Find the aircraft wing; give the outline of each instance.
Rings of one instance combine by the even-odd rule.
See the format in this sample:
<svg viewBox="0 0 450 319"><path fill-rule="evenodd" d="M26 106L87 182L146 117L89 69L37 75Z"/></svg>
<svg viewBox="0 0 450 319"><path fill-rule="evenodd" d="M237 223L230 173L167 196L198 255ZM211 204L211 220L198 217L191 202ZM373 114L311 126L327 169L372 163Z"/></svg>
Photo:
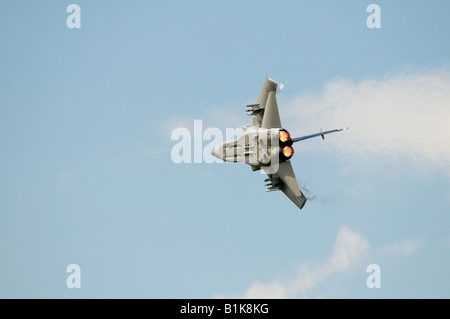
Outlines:
<svg viewBox="0 0 450 319"><path fill-rule="evenodd" d="M276 99L277 83L270 78L266 78L256 104L248 105L246 106L248 107L247 114L252 116L252 125L259 127L271 128L275 128L281 127ZM270 114L264 124L264 119L269 112Z"/></svg>
<svg viewBox="0 0 450 319"><path fill-rule="evenodd" d="M279 163L279 167L277 172L273 174L268 174L270 180L274 181L276 183L278 180L280 189L291 201L301 209L305 204L307 199L300 190L290 161L289 160L284 162Z"/></svg>

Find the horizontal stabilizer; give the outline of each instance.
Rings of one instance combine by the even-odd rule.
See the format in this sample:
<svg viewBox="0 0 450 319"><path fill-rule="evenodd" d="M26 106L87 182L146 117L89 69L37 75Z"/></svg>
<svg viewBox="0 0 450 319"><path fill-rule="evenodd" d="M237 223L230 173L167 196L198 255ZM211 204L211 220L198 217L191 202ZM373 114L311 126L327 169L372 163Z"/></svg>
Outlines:
<svg viewBox="0 0 450 319"><path fill-rule="evenodd" d="M277 172L273 174L268 172L269 180L281 180L281 185L275 185L271 187L279 187L282 192L298 207L302 209L307 199L300 190L294 173L290 161L286 161L279 164ZM263 168L267 172L271 171Z"/></svg>

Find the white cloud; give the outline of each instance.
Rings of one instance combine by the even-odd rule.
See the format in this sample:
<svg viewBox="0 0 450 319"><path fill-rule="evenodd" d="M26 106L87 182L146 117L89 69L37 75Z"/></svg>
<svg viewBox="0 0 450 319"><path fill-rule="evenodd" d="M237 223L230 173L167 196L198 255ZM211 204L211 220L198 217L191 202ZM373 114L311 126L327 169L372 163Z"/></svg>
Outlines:
<svg viewBox="0 0 450 319"><path fill-rule="evenodd" d="M161 123L161 126L166 136L170 137L173 131L178 128L186 128L191 131L193 131L194 125L194 118L171 118Z"/></svg>
<svg viewBox="0 0 450 319"><path fill-rule="evenodd" d="M411 254L417 251L424 246L424 243L418 240L414 239L407 239L405 240L399 241L393 244L385 246L386 247L381 248L381 253L392 256L406 256Z"/></svg>
<svg viewBox="0 0 450 319"><path fill-rule="evenodd" d="M399 241L376 250L369 251L369 245L368 241L356 232L343 225L339 230L332 253L326 260L317 263L309 262L303 262L298 268L295 274L291 276L278 276L274 279L266 283L258 281L253 282L246 290L244 294L231 294L229 297L222 294L216 294L214 298L224 299L228 297L232 298L257 299L284 299L304 297L311 293L320 283L325 282L337 275L350 275L363 269L365 272L364 262L375 261L379 262L385 260L386 257L402 257L410 255L420 250L425 245L422 241L411 238ZM449 238L446 238L446 243L450 245Z"/></svg>
<svg viewBox="0 0 450 319"><path fill-rule="evenodd" d="M389 75L381 79L364 79L356 83L349 79L341 78L328 82L320 93L305 93L285 105L283 117L285 124L297 137L315 132L321 127L325 130L349 126L350 130L341 136L329 136L333 143L303 143L302 148L332 148L341 152L367 160L408 161L425 167L442 168L450 175L450 70L446 67L421 73L407 72Z"/></svg>
<svg viewBox="0 0 450 319"><path fill-rule="evenodd" d="M336 273L342 273L351 272L362 260L367 251L369 246L367 241L357 233L344 226L340 228L337 236L333 252L329 258L323 262L319 263L314 263L304 262L299 268L293 278L277 278L267 283L262 283L258 281L252 283L243 296L236 295L230 297L235 298L254 298L261 299L266 298L270 299L281 298L297 298L299 294L303 294L315 287L318 283L322 282L330 276ZM217 294L215 298L225 298L225 295Z"/></svg>

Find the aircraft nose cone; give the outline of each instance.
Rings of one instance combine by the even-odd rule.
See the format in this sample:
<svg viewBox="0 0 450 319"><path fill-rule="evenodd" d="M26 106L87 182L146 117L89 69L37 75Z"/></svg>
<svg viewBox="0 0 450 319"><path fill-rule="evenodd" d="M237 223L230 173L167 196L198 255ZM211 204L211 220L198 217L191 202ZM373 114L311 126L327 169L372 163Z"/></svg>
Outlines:
<svg viewBox="0 0 450 319"><path fill-rule="evenodd" d="M219 159L223 159L223 144L219 145L217 145L211 152L211 154L215 157Z"/></svg>

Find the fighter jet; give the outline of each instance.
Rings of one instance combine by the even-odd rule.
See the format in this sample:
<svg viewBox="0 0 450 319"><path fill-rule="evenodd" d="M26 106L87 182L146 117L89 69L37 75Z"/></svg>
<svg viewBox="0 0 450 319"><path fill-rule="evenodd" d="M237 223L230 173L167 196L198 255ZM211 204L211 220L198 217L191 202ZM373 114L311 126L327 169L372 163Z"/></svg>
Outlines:
<svg viewBox="0 0 450 319"><path fill-rule="evenodd" d="M242 162L251 166L252 171L262 170L269 176L265 181L268 192L281 190L298 208L302 209L305 204L307 199L301 191L295 176L290 160L294 154L293 143L320 136L324 139L326 134L342 131L344 129L337 129L323 132L321 128L320 133L295 138L291 138L290 133L282 127L277 104L276 95L278 84L269 78L266 79L256 104L247 105L247 115L252 116L252 123L242 126L243 134L237 139L226 141L213 149L211 153L214 156L227 162Z"/></svg>

